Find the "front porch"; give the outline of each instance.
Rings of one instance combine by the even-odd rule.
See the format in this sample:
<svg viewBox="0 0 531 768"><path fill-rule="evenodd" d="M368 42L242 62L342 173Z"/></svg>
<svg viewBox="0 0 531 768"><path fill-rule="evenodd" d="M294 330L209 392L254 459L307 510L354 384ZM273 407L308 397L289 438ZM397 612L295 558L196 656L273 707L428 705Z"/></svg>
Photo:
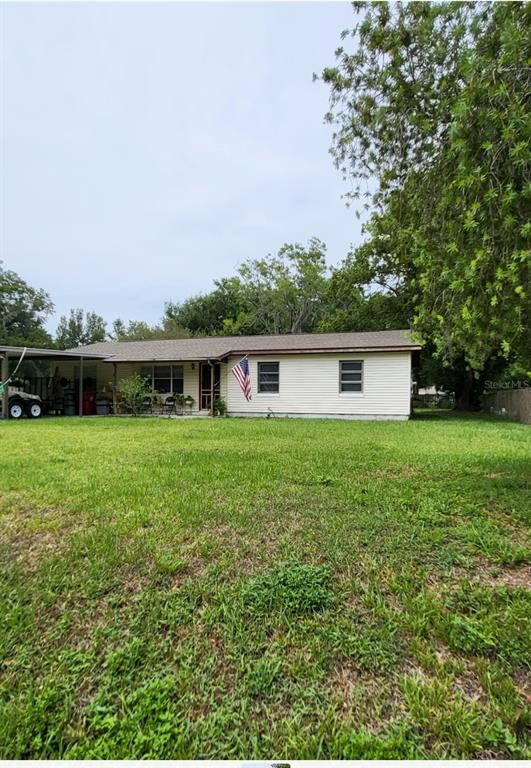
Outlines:
<svg viewBox="0 0 531 768"><path fill-rule="evenodd" d="M137 374L147 381L148 391L139 412L143 415L184 417L188 416L209 415L212 411L212 404L226 397L226 366L216 361L198 360L139 363L126 361L114 362L106 360L85 364L81 383L79 367L73 363L57 365L54 377L67 393L72 391L75 402L82 402L76 396L82 383L83 393L82 416L111 414L120 415L132 412L124 403L121 390L122 382Z"/></svg>

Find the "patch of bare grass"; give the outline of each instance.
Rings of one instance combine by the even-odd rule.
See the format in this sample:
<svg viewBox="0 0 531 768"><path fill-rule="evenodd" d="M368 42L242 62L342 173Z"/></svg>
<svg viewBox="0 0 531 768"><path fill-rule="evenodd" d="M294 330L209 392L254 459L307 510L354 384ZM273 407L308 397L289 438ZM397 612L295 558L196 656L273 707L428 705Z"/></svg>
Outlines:
<svg viewBox="0 0 531 768"><path fill-rule="evenodd" d="M510 566L501 566L486 561L482 558L476 558L477 566L473 573L473 578L482 584L487 586L498 587L500 586L522 588L531 590L531 563L527 563Z"/></svg>
<svg viewBox="0 0 531 768"><path fill-rule="evenodd" d="M358 668L354 665L347 662L335 666L326 680L326 687L334 708L343 720L357 723L357 727L364 726L371 734L380 734L385 732L392 724L401 720L406 712L403 696L399 682L394 677L384 676L376 676Z"/></svg>
<svg viewBox="0 0 531 768"><path fill-rule="evenodd" d="M83 524L65 512L53 509L32 508L25 508L16 513L12 512L0 517L0 536L17 565L26 573L34 573L44 559L59 556L67 550L75 534L83 529Z"/></svg>

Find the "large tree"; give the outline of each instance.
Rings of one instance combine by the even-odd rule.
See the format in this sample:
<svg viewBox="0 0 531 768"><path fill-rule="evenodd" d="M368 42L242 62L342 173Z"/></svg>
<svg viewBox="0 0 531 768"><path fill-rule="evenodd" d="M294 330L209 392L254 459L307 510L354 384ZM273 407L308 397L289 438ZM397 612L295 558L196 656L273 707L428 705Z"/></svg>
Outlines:
<svg viewBox="0 0 531 768"><path fill-rule="evenodd" d="M173 323L189 330L192 334L200 336L230 334L233 326L245 313L245 302L242 291L242 284L238 277L232 277L214 281L214 288L211 292L194 296L179 304L168 302L165 307L163 323Z"/></svg>
<svg viewBox="0 0 531 768"><path fill-rule="evenodd" d="M446 365L461 364L477 376L501 356L524 367L529 365L529 329L530 261L528 216L531 193L529 109L530 105L531 5L520 3L419 3L355 3L358 22L343 38L354 40L354 50L338 49L336 66L323 71L323 79L331 86L331 108L328 119L335 124L333 151L337 165L354 181L351 195L359 199L365 195L374 212L368 232L376 247L361 256L372 272L405 286L412 303L412 326Z"/></svg>
<svg viewBox="0 0 531 768"><path fill-rule="evenodd" d="M318 238L310 238L307 247L297 243L283 245L276 255L261 259L245 261L238 269L245 303L245 316L238 326L240 332L272 334L309 332L315 330L324 313L327 285L326 246Z"/></svg>
<svg viewBox="0 0 531 768"><path fill-rule="evenodd" d="M48 294L44 290L32 288L18 275L14 271L5 270L0 261L0 342L5 345L22 346L47 347L51 345L51 338L45 328L45 322L53 311L53 304Z"/></svg>
<svg viewBox="0 0 531 768"><path fill-rule="evenodd" d="M68 317L63 315L60 318L56 333L56 344L59 349L67 349L98 342L105 341L106 337L106 324L103 318L96 313L79 309L71 309Z"/></svg>
<svg viewBox="0 0 531 768"><path fill-rule="evenodd" d="M404 272L398 263L394 263L393 272L389 273L389 262L393 259L389 249L389 238L379 238L376 234L365 243L351 252L342 263L333 269L327 288L327 309L321 324L321 330L334 331L355 331L397 329L410 327L413 312L411 291L407 272Z"/></svg>
<svg viewBox="0 0 531 768"><path fill-rule="evenodd" d="M172 320L188 329L195 335L226 335L295 333L316 330L323 315L327 297L327 287L326 246L316 238L311 238L306 247L298 243L282 245L277 254L258 259L248 259L237 270L237 276L216 281L214 290L209 293L193 297L180 304L167 303L164 321Z"/></svg>

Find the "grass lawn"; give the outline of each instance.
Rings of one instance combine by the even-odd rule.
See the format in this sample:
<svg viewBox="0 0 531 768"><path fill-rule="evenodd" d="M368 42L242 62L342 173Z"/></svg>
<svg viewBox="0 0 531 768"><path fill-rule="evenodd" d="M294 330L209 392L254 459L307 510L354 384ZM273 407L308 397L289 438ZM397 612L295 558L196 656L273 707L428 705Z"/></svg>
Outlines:
<svg viewBox="0 0 531 768"><path fill-rule="evenodd" d="M530 546L531 428L476 418L430 417L401 423L282 420L51 419L0 424L0 758L229 758L284 759L458 757L529 757L531 634Z"/></svg>

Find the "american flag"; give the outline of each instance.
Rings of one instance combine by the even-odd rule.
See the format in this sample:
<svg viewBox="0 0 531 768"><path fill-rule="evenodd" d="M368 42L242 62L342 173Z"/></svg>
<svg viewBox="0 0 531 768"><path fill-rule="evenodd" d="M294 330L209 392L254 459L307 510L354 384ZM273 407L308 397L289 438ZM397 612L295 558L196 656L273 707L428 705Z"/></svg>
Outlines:
<svg viewBox="0 0 531 768"><path fill-rule="evenodd" d="M232 368L232 372L238 381L241 389L248 402L251 400L251 383L248 359L246 355Z"/></svg>

